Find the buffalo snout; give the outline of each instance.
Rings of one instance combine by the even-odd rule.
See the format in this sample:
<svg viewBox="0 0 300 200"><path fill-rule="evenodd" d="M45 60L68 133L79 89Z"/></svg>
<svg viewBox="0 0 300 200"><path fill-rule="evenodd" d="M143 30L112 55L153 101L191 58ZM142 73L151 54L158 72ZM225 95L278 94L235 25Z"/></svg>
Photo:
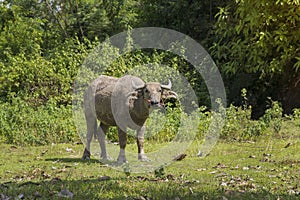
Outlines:
<svg viewBox="0 0 300 200"><path fill-rule="evenodd" d="M159 102L155 100L153 100L151 101L150 102L152 106L154 105L157 105Z"/></svg>

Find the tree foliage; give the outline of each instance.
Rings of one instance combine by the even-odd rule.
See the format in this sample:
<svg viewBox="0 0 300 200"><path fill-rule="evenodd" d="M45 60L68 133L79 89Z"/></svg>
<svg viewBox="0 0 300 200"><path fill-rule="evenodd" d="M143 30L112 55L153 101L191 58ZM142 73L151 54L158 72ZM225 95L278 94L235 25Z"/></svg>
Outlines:
<svg viewBox="0 0 300 200"><path fill-rule="evenodd" d="M262 77L277 74L281 74L292 68L296 73L299 69L300 65L299 55L300 57L300 4L298 0L276 0L278 1L268 0L253 1L247 0L237 0L235 5L222 8L216 16L218 21L215 26L215 32L217 40L212 48L214 54L226 73L236 73L242 71L249 73L254 73L258 72Z"/></svg>
<svg viewBox="0 0 300 200"><path fill-rule="evenodd" d="M133 8L135 5L134 0L127 3L123 1L96 1L82 0L78 1L58 0L53 1L23 0L8 0L0 3L1 14L0 17L0 26L1 30L0 37L0 77L1 83L0 88L2 100L9 100L11 96L17 95L22 96L30 101L35 105L45 104L49 99L53 97L61 104L70 104L70 98L72 83L77 73L78 68L81 64L88 50L94 47L91 41L98 42L98 38L103 40L107 36L126 29L134 24L136 15Z"/></svg>
<svg viewBox="0 0 300 200"><path fill-rule="evenodd" d="M222 2L213 0L204 0L200 1L192 0L188 1L184 0L170 0L166 1L156 0L141 0L141 4L143 5L141 16L142 20L140 23L144 26L156 26L168 28L176 30L186 34L195 39L199 41L204 45L208 47L209 37L209 31L212 27L215 20L214 17L218 10L218 7L225 5L228 0Z"/></svg>
<svg viewBox="0 0 300 200"><path fill-rule="evenodd" d="M299 101L292 99L298 99L293 96L286 95L289 93L294 93L300 89L297 83L300 77L300 17L300 2L297 0L262 0L258 1L242 0L236 0L226 6L221 8L216 16L217 21L214 27L214 35L215 41L211 48L211 52L222 72L230 78L245 77L235 84L241 86L238 90L242 87L250 87L257 104L263 105L268 96L282 101L289 113L292 106L300 106Z"/></svg>

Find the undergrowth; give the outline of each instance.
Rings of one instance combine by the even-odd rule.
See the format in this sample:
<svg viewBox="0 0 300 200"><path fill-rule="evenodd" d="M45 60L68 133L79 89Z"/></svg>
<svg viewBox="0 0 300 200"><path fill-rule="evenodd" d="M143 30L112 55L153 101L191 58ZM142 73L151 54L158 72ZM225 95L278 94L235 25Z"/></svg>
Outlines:
<svg viewBox="0 0 300 200"><path fill-rule="evenodd" d="M75 141L79 140L72 116L72 106L57 106L55 102L50 100L46 105L40 106L35 108L20 98L16 97L10 102L0 102L0 141L5 143L23 145L42 145L54 143L62 143ZM297 121L300 117L300 109L295 109L293 116L283 116L283 110L279 103L270 99L269 106L262 117L257 120L250 119L252 111L251 106L247 104L246 91L243 90L242 95L245 101L244 106L229 105L226 109L226 116L224 125L220 134L220 139L231 140L255 140L261 136L267 136L271 134L280 134L283 120ZM166 108L165 112L153 112L150 117L147 123L148 127L145 134L145 139L152 142L169 142L176 138L187 139L185 138L194 137L201 141L212 130L210 126L213 114L207 110L205 106L198 108L192 119L186 113L182 112L182 108L170 106ZM118 137L115 128L111 128L107 135L109 140L113 142L118 142ZM129 143L135 143L135 132L129 130L128 139Z"/></svg>
<svg viewBox="0 0 300 200"><path fill-rule="evenodd" d="M58 143L71 142L77 140L78 138L73 122L72 117L72 111L71 106L62 106L58 107L50 101L44 106L40 106L36 108L33 107L24 101L17 97L10 103L0 103L0 137L1 141L7 143L11 144L24 145L42 145L54 143Z"/></svg>

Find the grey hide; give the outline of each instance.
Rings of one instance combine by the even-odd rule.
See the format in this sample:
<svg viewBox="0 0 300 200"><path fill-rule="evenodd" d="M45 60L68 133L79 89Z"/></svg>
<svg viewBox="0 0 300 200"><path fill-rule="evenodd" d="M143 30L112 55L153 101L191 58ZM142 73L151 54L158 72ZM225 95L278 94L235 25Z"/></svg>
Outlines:
<svg viewBox="0 0 300 200"><path fill-rule="evenodd" d="M127 75L121 78L118 78L101 75L91 83L84 96L84 106L87 128L87 142L85 150L83 154L83 159L90 159L90 145L94 134L100 145L102 159L108 159L105 144L105 136L107 131L110 126L117 126L119 139L120 151L117 161L120 163L126 162L125 150L126 144L126 130L128 127L137 131L138 159L142 161L149 161L144 152L144 142L145 122L154 107L162 107L166 98L177 98L177 94L170 89L172 85L170 79L168 85L163 85L157 82L151 82L145 83L138 77ZM97 118L101 122L97 129Z"/></svg>

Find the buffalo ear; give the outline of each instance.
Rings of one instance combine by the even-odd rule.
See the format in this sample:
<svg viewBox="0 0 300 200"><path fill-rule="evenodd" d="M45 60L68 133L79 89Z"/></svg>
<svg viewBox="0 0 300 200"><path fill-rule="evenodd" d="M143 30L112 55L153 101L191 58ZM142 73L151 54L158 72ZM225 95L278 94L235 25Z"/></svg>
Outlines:
<svg viewBox="0 0 300 200"><path fill-rule="evenodd" d="M168 90L164 90L162 96L163 99L173 99L171 98L175 99L178 99L178 96L176 92Z"/></svg>
<svg viewBox="0 0 300 200"><path fill-rule="evenodd" d="M133 80L132 82L132 87L135 93L135 99L138 99L141 95L142 97L143 90L146 86L146 85L145 83L139 84L137 85Z"/></svg>
<svg viewBox="0 0 300 200"><path fill-rule="evenodd" d="M145 83L137 85L136 84L133 80L132 83L133 90L138 91L142 90L146 85Z"/></svg>

